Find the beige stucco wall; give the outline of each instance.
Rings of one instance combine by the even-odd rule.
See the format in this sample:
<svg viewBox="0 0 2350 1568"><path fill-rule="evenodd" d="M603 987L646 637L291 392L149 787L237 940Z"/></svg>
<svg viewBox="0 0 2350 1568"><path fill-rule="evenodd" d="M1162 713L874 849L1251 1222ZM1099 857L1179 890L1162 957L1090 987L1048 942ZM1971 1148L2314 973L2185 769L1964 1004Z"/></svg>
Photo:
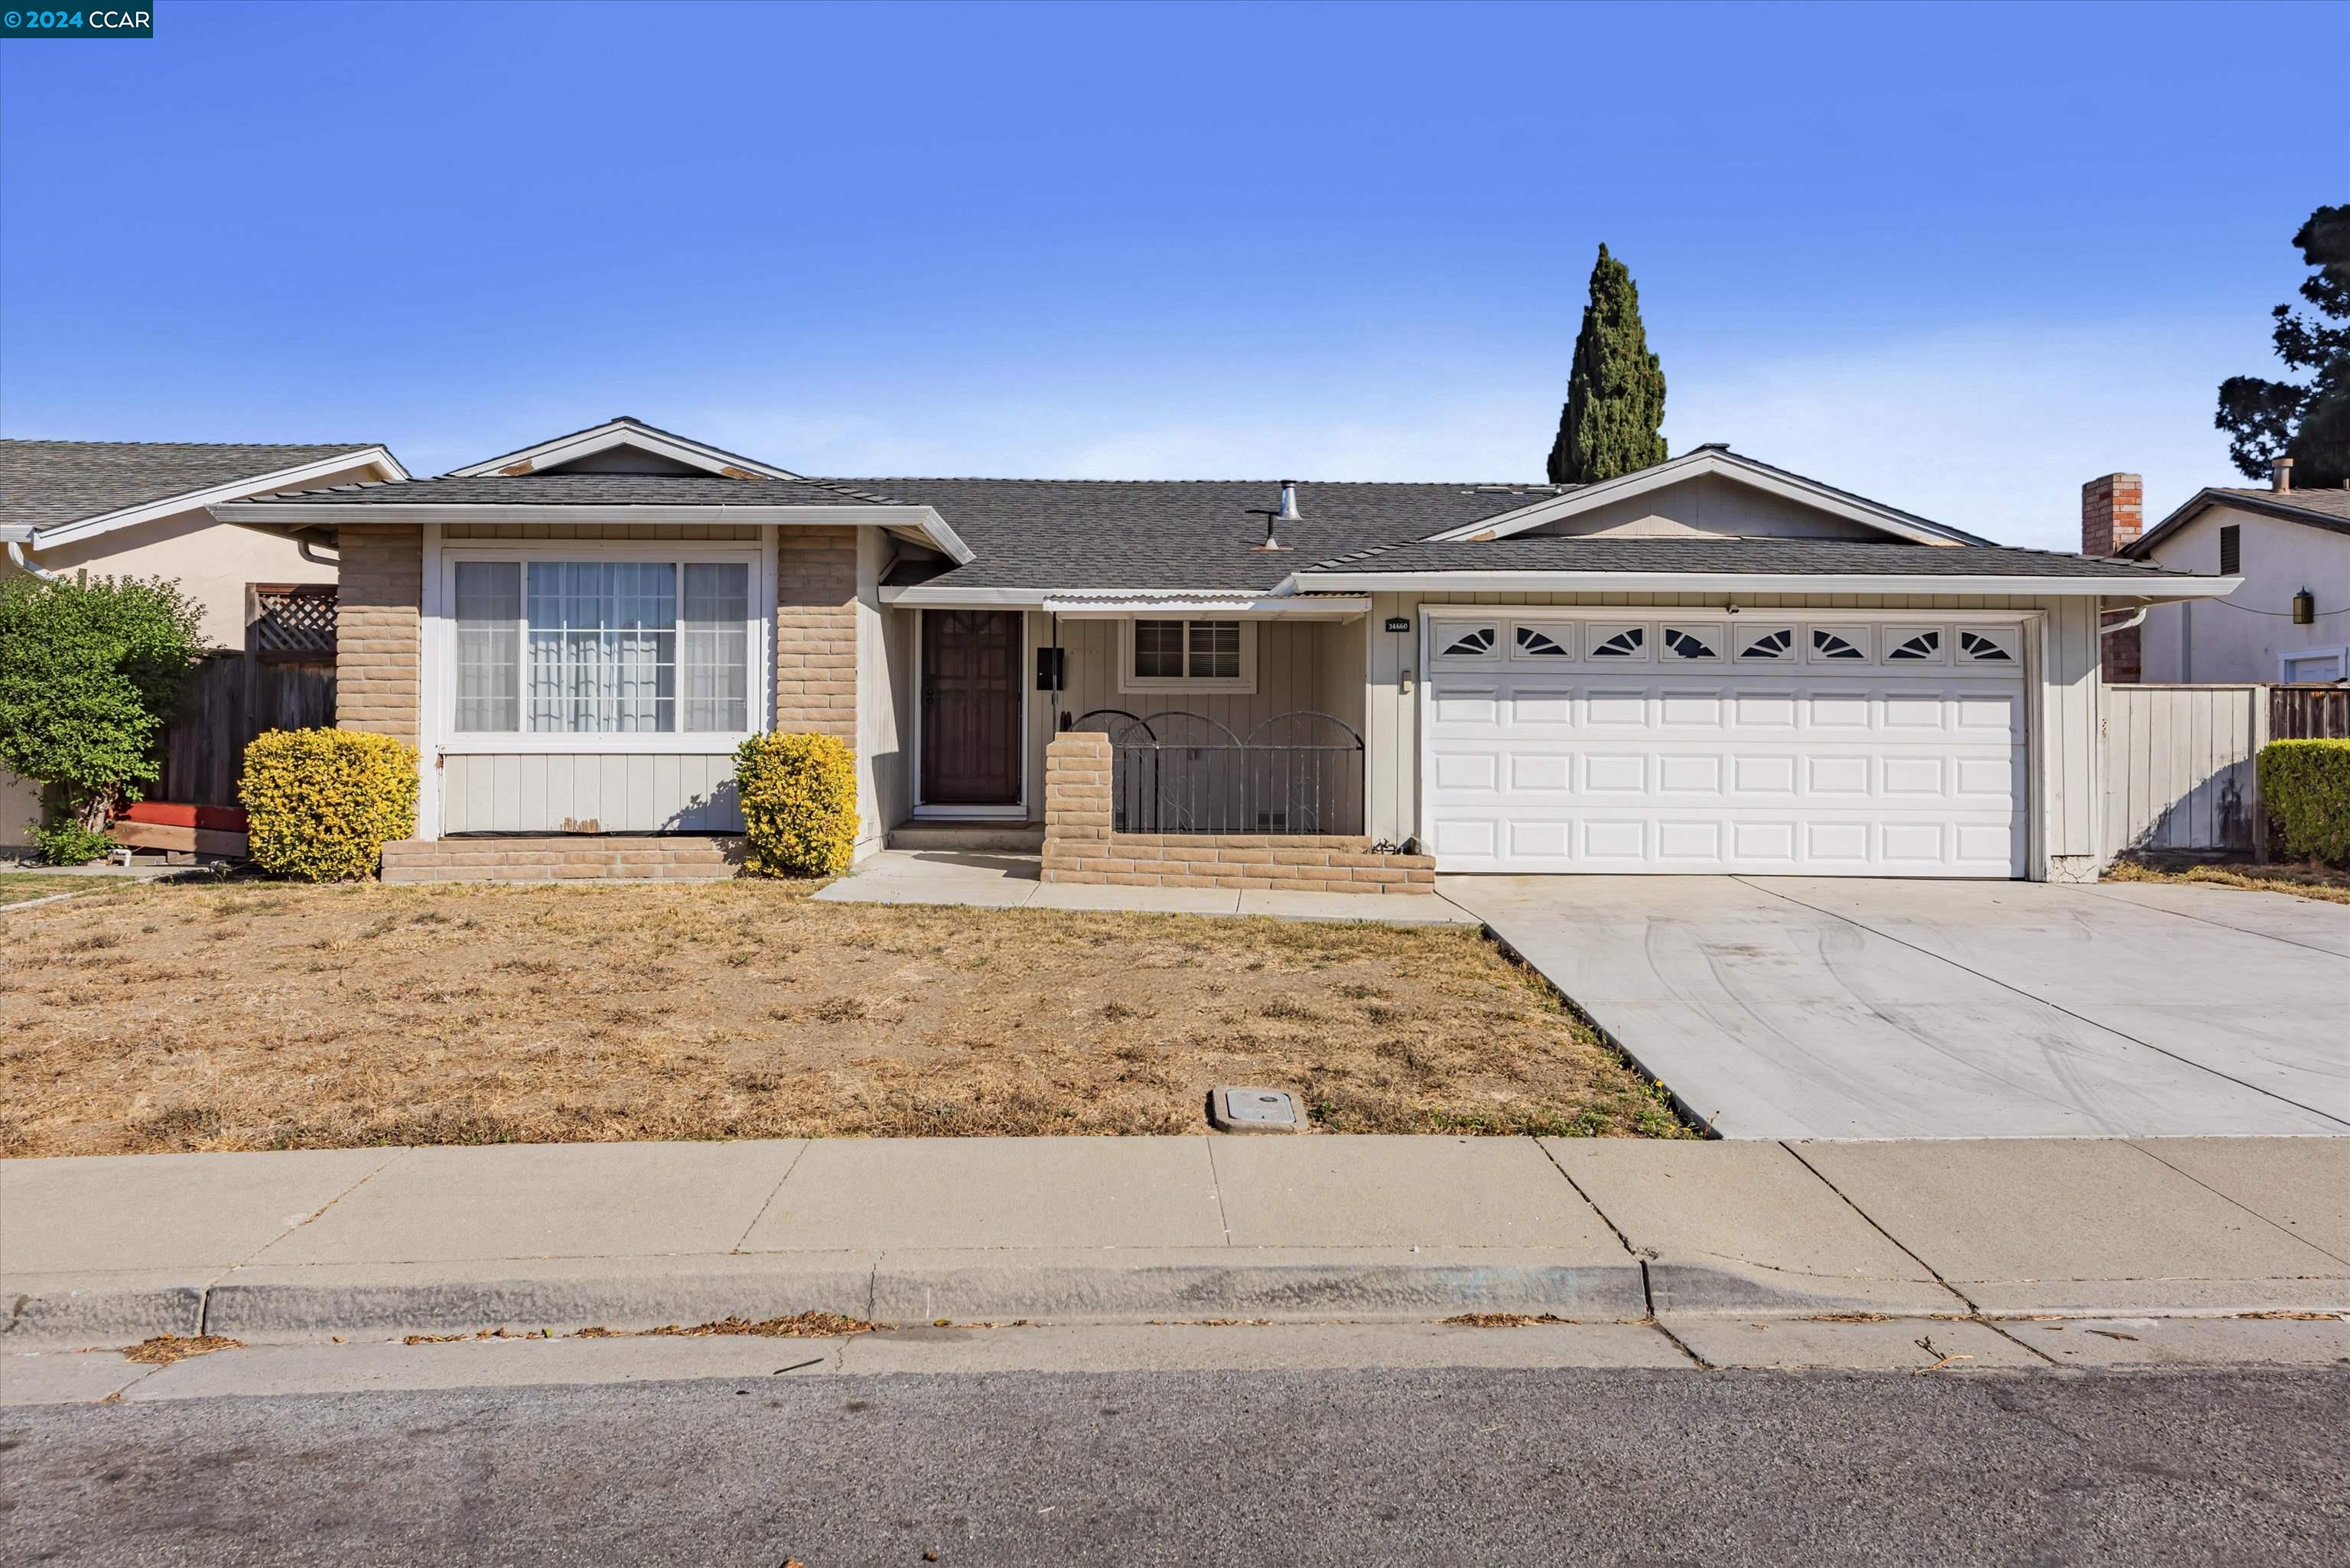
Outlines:
<svg viewBox="0 0 2350 1568"><path fill-rule="evenodd" d="M2044 638L2027 658L2027 678L2038 677L2027 694L2034 763L2030 774L2035 843L2032 875L2062 880L2091 879L2098 865L2102 757L2098 732L2101 687L2095 599L1933 596L1740 596L1735 600L1743 609L2036 609L2044 613ZM1367 831L1375 837L1399 841L1419 836L1419 700L1426 688L1419 645L1421 610L1432 605L1528 605L1599 607L1718 607L1727 602L1721 595L1449 595L1374 594L1366 703L1372 763ZM1411 631L1389 634L1382 628L1387 617L1408 617ZM1412 671L1412 691L1403 691L1401 676Z"/></svg>
<svg viewBox="0 0 2350 1568"><path fill-rule="evenodd" d="M204 635L213 646L241 649L244 645L244 589L249 583L314 583L337 581L336 567L305 560L292 539L217 522L200 508L38 551L31 556L37 565L53 571L87 571L94 576L163 577L178 581L204 610ZM360 465L307 483L317 488L380 478L373 465ZM0 556L0 575L13 575L17 568Z"/></svg>
<svg viewBox="0 0 2350 1568"><path fill-rule="evenodd" d="M2350 535L2215 504L2156 546L2151 556L2166 568L2217 574L2221 525L2238 525L2242 586L2226 600L2196 601L2152 608L2143 627L2141 680L2152 683L2273 682L2280 679L2280 658L2290 651L2341 646L2350 640ZM2313 625L2295 626L2289 616L2293 596L2304 587L2315 597L2317 618Z"/></svg>

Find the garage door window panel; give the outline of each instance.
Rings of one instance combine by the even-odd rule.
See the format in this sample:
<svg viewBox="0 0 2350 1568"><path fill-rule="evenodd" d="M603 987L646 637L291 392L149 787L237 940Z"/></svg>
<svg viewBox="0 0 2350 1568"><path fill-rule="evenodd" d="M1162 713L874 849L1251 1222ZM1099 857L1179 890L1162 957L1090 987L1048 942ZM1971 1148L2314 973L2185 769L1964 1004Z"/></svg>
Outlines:
<svg viewBox="0 0 2350 1568"><path fill-rule="evenodd" d="M1513 657L1523 659L1573 659L1575 644L1574 629L1568 626L1539 626L1522 624L1514 627Z"/></svg>
<svg viewBox="0 0 2350 1568"><path fill-rule="evenodd" d="M1832 663L1866 663L1869 658L1870 628L1858 626L1814 626L1809 628L1808 646L1812 661Z"/></svg>
<svg viewBox="0 0 2350 1568"><path fill-rule="evenodd" d="M1661 644L1669 662L1720 662L1725 640L1721 625L1667 623L1662 628Z"/></svg>
<svg viewBox="0 0 2350 1568"><path fill-rule="evenodd" d="M1796 657L1796 628L1790 624L1745 629L1741 633L1738 656L1741 660L1793 662Z"/></svg>
<svg viewBox="0 0 2350 1568"><path fill-rule="evenodd" d="M1647 626L1639 624L1593 622L1586 628L1591 659L1595 660L1622 661L1647 661L1649 658Z"/></svg>

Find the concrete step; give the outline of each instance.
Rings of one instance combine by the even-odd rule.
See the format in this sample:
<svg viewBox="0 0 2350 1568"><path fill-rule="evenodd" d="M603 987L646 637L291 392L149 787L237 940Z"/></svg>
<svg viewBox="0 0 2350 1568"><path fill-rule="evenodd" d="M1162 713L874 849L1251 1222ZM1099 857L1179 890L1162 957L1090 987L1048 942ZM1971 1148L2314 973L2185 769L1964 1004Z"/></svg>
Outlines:
<svg viewBox="0 0 2350 1568"><path fill-rule="evenodd" d="M743 844L739 836L579 836L516 837L455 837L429 842L411 840L385 845L381 877L386 883L473 882L535 882L582 880L716 880L737 875Z"/></svg>
<svg viewBox="0 0 2350 1568"><path fill-rule="evenodd" d="M887 847L898 850L962 850L979 852L1041 853L1045 831L1041 824L972 822L909 822L891 829L887 836Z"/></svg>

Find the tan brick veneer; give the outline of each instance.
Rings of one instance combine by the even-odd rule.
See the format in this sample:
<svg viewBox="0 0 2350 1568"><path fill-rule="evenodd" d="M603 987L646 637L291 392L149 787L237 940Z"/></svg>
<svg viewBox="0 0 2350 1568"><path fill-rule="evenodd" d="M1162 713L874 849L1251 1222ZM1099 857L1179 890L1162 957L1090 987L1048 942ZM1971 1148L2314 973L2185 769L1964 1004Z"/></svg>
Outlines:
<svg viewBox="0 0 2350 1568"><path fill-rule="evenodd" d="M421 534L415 526L342 525L336 530L339 561L338 595L336 722L338 727L391 735L413 745L420 738Z"/></svg>
<svg viewBox="0 0 2350 1568"><path fill-rule="evenodd" d="M783 528L779 538L776 611L775 730L779 732L824 732L854 743L857 738L857 538L853 527Z"/></svg>
<svg viewBox="0 0 2350 1568"><path fill-rule="evenodd" d="M1108 737L1096 732L1059 734L1047 747L1043 881L1254 888L1382 894L1432 894L1435 861L1428 856L1373 853L1367 837L1341 836L1125 835L1113 831L1112 755Z"/></svg>

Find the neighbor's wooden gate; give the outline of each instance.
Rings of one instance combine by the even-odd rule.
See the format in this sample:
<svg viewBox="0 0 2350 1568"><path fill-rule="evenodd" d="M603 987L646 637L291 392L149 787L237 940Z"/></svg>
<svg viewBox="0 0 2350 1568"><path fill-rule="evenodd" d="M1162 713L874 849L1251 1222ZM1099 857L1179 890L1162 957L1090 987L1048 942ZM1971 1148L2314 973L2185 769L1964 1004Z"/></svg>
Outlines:
<svg viewBox="0 0 2350 1568"><path fill-rule="evenodd" d="M2108 684L2104 689L2105 851L2107 857L2136 850L2263 851L2267 825L2259 796L2256 757L2269 739L2350 737L2350 690L2340 686Z"/></svg>
<svg viewBox="0 0 2350 1568"><path fill-rule="evenodd" d="M334 585L252 585L246 592L246 648L213 653L203 659L162 741L162 773L156 797L182 804L235 805L244 750L252 739L266 730L331 726L335 720L336 589Z"/></svg>

